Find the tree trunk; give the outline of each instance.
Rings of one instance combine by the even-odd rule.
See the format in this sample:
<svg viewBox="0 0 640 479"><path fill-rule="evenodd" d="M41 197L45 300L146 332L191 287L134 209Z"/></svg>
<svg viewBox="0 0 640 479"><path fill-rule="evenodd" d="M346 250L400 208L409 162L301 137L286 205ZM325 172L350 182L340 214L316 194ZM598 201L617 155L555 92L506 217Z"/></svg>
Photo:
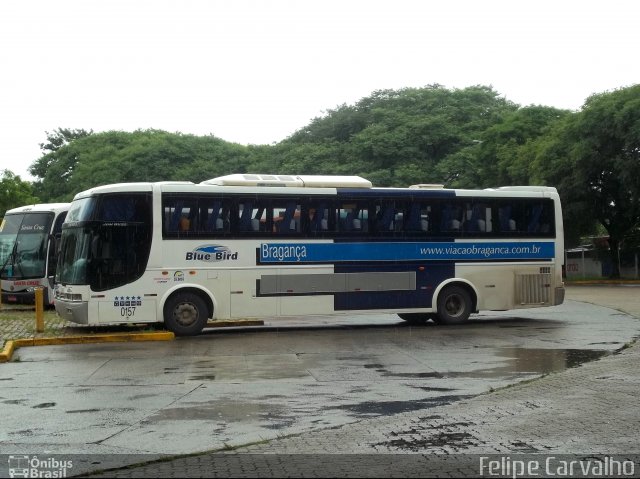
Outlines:
<svg viewBox="0 0 640 479"><path fill-rule="evenodd" d="M616 238L609 236L608 242L609 246L610 255L612 266L610 277L612 279L616 279L620 278L619 255L619 247L620 241Z"/></svg>

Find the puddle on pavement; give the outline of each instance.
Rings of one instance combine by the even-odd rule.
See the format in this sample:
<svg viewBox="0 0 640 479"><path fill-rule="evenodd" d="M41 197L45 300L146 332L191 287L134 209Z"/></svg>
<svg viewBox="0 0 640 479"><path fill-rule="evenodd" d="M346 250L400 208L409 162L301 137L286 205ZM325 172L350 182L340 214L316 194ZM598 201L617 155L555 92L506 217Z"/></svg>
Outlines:
<svg viewBox="0 0 640 479"><path fill-rule="evenodd" d="M610 353L610 351L602 350L562 349L522 348L497 348L497 355L509 358L513 360L513 372L549 373L561 371L578 366L584 363L598 359Z"/></svg>
<svg viewBox="0 0 640 479"><path fill-rule="evenodd" d="M537 375L563 371L600 358L611 353L611 351L601 350L559 349L527 348L495 348L495 354L505 362L498 366L480 369L458 371L454 370L441 372L445 378L470 378L497 379L517 375Z"/></svg>
<svg viewBox="0 0 640 479"><path fill-rule="evenodd" d="M425 409L449 404L473 396L463 395L450 395L423 399L407 401L368 401L352 404L347 404L325 408L328 410L332 409L345 410L357 417L386 416Z"/></svg>
<svg viewBox="0 0 640 479"><path fill-rule="evenodd" d="M161 421L207 421L216 422L218 427L224 430L230 423L258 423L262 427L273 430L284 429L294 424L300 414L307 415L312 410L291 412L286 405L272 404L261 402L242 402L231 398L211 401L197 404L197 407L180 407L163 409L145 419L145 425Z"/></svg>
<svg viewBox="0 0 640 479"><path fill-rule="evenodd" d="M213 423L216 434L228 433L229 428L240 427L244 424L253 424L257 427L274 431L285 430L297 424L300 419L321 412L330 416L344 414L356 418L383 416L422 410L449 404L475 396L466 394L453 383L443 382L453 378L518 378L524 379L533 375L538 375L565 370L610 354L608 350L553 349L507 347L503 348L492 348L489 354L483 354L484 361L470 363L468 359L459 359L460 364L448 363L448 370L438 371L392 371L393 367L379 360L362 361L360 367L376 372L385 378L396 378L410 383L405 386L423 389L425 394L435 396L410 400L371 400L367 395L368 388L361 384L355 385L352 393L357 392L361 402L318 405L315 401L302 405L289 404L286 395L268 393L257 402L251 401L244 402L235 397L222 398L204 403L198 403L197 407L176 407L163 409L143 420L144 425L165 421L207 421ZM460 436L459 441L463 444L471 438ZM441 438L434 438L432 446L436 446ZM309 383L306 387L323 386L316 383ZM207 371L201 371L201 378L205 377ZM316 422L324 418L317 417Z"/></svg>
<svg viewBox="0 0 640 479"><path fill-rule="evenodd" d="M611 353L611 351L603 350L560 349L527 348L506 347L493 349L497 357L502 361L499 365L494 362L486 363L487 367L475 369L469 368L469 363L464 363L460 370L456 370L456 364L452 362L446 370L430 372L400 372L390 371L381 364L373 363L363 365L367 369L373 369L385 377L404 379L440 379L463 378L486 379L498 379L523 375L530 375L545 374L563 371L600 358Z"/></svg>

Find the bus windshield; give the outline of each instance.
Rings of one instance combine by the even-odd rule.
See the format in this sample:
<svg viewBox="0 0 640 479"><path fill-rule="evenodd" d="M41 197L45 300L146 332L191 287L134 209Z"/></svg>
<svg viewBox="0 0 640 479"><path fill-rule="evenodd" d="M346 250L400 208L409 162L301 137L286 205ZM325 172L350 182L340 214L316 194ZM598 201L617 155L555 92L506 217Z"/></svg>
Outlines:
<svg viewBox="0 0 640 479"><path fill-rule="evenodd" d="M75 284L89 284L94 291L102 291L126 284L140 277L146 268L150 248L151 220L150 198L146 195L109 195L101 197L99 203L85 199L74 201L67 217L63 230L56 282L64 285Z"/></svg>
<svg viewBox="0 0 640 479"><path fill-rule="evenodd" d="M25 213L23 214L10 214L5 217L0 228L0 262L2 279L26 279L43 277L45 273L47 257L47 244L49 240L49 233L54 215L50 213Z"/></svg>

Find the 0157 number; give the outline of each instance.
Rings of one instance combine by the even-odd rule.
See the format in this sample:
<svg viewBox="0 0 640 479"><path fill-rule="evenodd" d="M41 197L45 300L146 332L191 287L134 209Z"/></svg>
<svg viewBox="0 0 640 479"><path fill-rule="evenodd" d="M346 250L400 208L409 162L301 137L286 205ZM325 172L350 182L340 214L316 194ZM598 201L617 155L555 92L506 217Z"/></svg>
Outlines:
<svg viewBox="0 0 640 479"><path fill-rule="evenodd" d="M126 318L133 317L135 314L136 307L121 307L121 308L120 312L122 317L128 317Z"/></svg>

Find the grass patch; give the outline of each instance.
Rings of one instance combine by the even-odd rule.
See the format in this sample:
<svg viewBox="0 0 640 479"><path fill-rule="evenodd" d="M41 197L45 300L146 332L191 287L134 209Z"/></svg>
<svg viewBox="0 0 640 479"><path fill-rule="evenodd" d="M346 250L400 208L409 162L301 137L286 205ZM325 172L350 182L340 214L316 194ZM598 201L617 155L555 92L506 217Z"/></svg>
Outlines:
<svg viewBox="0 0 640 479"><path fill-rule="evenodd" d="M36 315L35 308L24 307L20 308L3 306L0 310L0 347L4 347L6 341L32 337L36 334ZM53 336L59 334L68 322L57 316L55 310L51 309L44 311L43 317L44 321L44 331L38 334L45 336Z"/></svg>

